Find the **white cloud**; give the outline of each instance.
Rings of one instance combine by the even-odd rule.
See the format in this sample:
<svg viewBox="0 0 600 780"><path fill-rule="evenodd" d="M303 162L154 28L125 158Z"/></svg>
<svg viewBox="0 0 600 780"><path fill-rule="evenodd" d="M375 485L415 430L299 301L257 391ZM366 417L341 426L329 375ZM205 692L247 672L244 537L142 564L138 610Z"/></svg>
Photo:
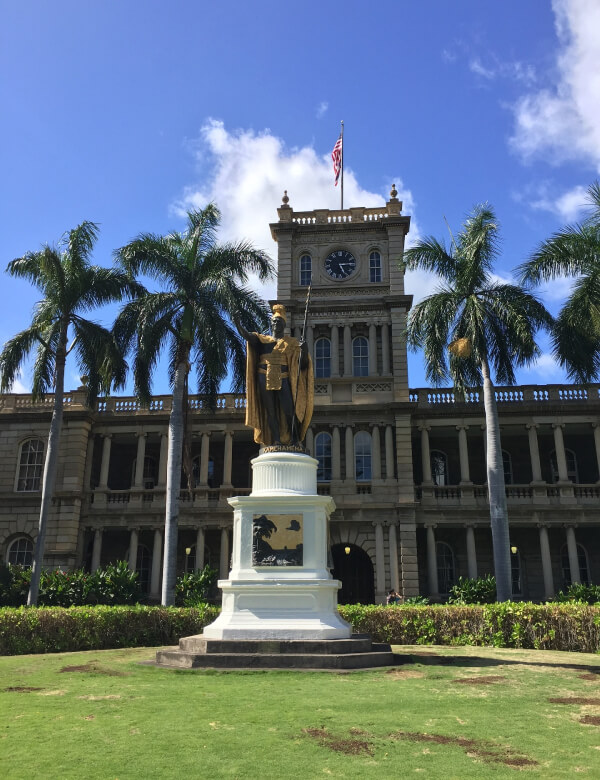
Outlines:
<svg viewBox="0 0 600 780"><path fill-rule="evenodd" d="M284 141L267 130L258 133L252 130L228 131L221 120L209 119L201 129L199 141L194 147L197 160L202 168L204 185L186 187L181 199L173 205L173 210L181 216L188 208L200 208L212 200L217 203L222 213L222 221L219 236L222 241L248 239L257 247L268 251L273 257L277 254L269 229L269 223L277 220L276 208L280 205L283 192L287 190L291 206L297 211L319 208L339 209L341 191L333 186L334 179L329 150L321 156L311 145L300 148L287 148ZM386 177L387 185L379 192L372 192L361 187L352 169L346 167L344 173L344 204L346 208L353 206L380 206L388 199L390 182L395 182L405 213L414 215L414 202L410 190L404 188L400 177ZM266 299L275 297L275 284L260 288L257 283L256 287ZM409 237L414 241L418 230L413 216ZM411 287L414 279L420 285L428 282L411 274Z"/></svg>
<svg viewBox="0 0 600 780"><path fill-rule="evenodd" d="M523 95L514 107L516 124L511 144L525 159L538 155L551 153L556 162L569 159L590 160L600 168L600 47L597 42L600 28L600 3L596 0L553 0L559 46L556 64L557 77L553 86Z"/></svg>
<svg viewBox="0 0 600 780"><path fill-rule="evenodd" d="M17 375L14 381L10 392L18 394L27 394L31 392L31 388L25 385L23 381L23 373L21 370Z"/></svg>
<svg viewBox="0 0 600 780"><path fill-rule="evenodd" d="M327 101L321 101L321 102L318 107L316 113L316 118L319 119L323 118L328 109L329 105Z"/></svg>
<svg viewBox="0 0 600 780"><path fill-rule="evenodd" d="M527 367L519 369L527 374L532 374L536 375L537 379L544 383L560 382L565 381L565 374L563 370L551 354L544 351L536 362Z"/></svg>
<svg viewBox="0 0 600 780"><path fill-rule="evenodd" d="M491 55L491 64L484 65L479 57L472 57L469 62L469 69L478 76L487 81L491 81L497 78L509 79L531 85L536 81L536 72L532 65L517 61L501 61L495 55Z"/></svg>
<svg viewBox="0 0 600 780"><path fill-rule="evenodd" d="M550 212L559 216L563 222L572 222L576 220L581 213L587 206L587 189L579 185L557 197L551 197L546 188L543 188L539 198L530 202L530 206L535 209L544 210Z"/></svg>
<svg viewBox="0 0 600 780"><path fill-rule="evenodd" d="M494 78L497 74L496 70L489 69L483 66L482 62L477 58L473 58L469 63L469 68L472 72L481 77L490 80Z"/></svg>

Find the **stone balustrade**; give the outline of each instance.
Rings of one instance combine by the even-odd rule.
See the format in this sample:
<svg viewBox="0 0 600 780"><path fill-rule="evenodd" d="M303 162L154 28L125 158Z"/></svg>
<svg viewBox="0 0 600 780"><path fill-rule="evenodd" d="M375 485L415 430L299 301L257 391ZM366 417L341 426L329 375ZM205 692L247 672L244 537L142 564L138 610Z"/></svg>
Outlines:
<svg viewBox="0 0 600 780"><path fill-rule="evenodd" d="M600 383L584 386L562 385L553 385L499 386L495 387L495 395L497 403L502 405L535 404L550 404L570 402L578 404L600 400ZM483 393L480 388L467 390L462 396L450 388L418 388L409 390L409 400L420 408L425 408L429 409L455 405L483 405Z"/></svg>

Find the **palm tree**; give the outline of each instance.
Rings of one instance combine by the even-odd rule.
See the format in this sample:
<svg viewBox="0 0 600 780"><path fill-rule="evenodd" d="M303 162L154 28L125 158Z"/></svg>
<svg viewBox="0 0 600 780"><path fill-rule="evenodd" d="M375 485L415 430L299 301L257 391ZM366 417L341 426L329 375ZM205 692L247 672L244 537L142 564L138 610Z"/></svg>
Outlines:
<svg viewBox="0 0 600 780"><path fill-rule="evenodd" d="M540 353L534 338L538 327L549 327L552 321L544 306L528 291L520 287L495 281L492 277L493 262L498 256L498 227L493 210L487 204L476 207L450 248L430 236L405 252L402 266L405 270L422 269L438 274L443 279L439 289L414 307L409 315L407 336L410 348L424 348L427 379L437 385L452 380L457 391L462 392L468 387L483 387L487 445L487 481L498 601L512 598L509 532L500 434L492 373L500 384L515 384L514 367L529 364Z"/></svg>
<svg viewBox="0 0 600 780"><path fill-rule="evenodd" d="M529 261L519 267L521 283L535 284L562 276L578 276L573 289L557 318L552 333L553 351L562 366L566 368L569 377L580 383L586 383L594 380L600 372L600 182L596 181L587 190L587 199L593 210L581 223L567 226L542 243L532 255Z"/></svg>
<svg viewBox="0 0 600 780"><path fill-rule="evenodd" d="M245 346L230 321L235 314L249 330L261 330L267 325L269 313L265 303L247 287L249 273L255 273L263 281L272 275L272 265L268 256L245 242L217 245L216 234L221 215L214 203L201 210L189 212L186 229L163 236L144 234L116 252L116 258L130 274L145 274L159 282L164 290L146 294L126 305L114 324L116 337L124 352L134 351L134 382L137 395L144 404L151 398L151 378L163 347L168 347L170 379L174 391L169 424L162 604L173 605L176 568L177 529L184 432L184 416L187 412L187 386L191 361L195 363L198 392L205 395L210 405L215 406L218 389L231 364L233 391L241 391L245 380Z"/></svg>
<svg viewBox="0 0 600 780"><path fill-rule="evenodd" d="M110 331L82 316L96 307L136 295L141 288L122 271L90 265L90 256L98 234L98 225L85 221L62 237L57 246L44 246L40 251L28 253L8 263L7 272L13 276L29 280L44 296L36 305L31 324L7 342L0 355L0 392L9 391L27 355L35 348L36 356L33 374L32 397L39 400L47 391L54 391L54 402L43 475L38 533L34 553L28 604L37 604L48 516L55 485L59 439L62 423L65 363L68 355L73 350L81 373L88 376L88 402L93 403L100 389L109 390L112 384L119 387L126 377L126 364L118 352Z"/></svg>

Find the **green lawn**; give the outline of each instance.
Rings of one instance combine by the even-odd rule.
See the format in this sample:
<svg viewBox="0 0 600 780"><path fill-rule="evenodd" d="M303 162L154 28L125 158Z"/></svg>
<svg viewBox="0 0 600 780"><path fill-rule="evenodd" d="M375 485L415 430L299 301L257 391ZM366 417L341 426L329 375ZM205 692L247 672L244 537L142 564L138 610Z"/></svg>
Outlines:
<svg viewBox="0 0 600 780"><path fill-rule="evenodd" d="M391 669L354 673L172 671L138 663L154 657L155 648L0 658L0 776L10 778L323 778L403 778L419 774L428 778L514 777L518 771L545 778L569 778L579 773L600 778L600 656L569 653L442 647L399 648L408 662Z"/></svg>

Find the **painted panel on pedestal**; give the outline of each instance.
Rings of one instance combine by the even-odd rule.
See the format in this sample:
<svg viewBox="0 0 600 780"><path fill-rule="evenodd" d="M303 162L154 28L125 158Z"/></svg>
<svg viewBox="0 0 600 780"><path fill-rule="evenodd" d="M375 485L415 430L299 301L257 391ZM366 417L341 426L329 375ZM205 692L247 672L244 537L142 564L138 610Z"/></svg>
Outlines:
<svg viewBox="0 0 600 780"><path fill-rule="evenodd" d="M303 514L258 514L253 516L253 536L252 561L254 566L303 566Z"/></svg>

